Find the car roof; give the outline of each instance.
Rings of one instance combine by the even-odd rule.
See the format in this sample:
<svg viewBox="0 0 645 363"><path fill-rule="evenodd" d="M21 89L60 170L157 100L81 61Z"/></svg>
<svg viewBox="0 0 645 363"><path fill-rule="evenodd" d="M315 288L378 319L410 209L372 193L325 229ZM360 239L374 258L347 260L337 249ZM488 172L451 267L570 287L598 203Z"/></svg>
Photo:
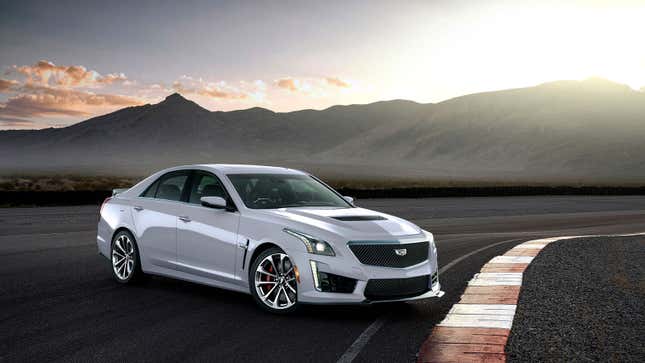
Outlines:
<svg viewBox="0 0 645 363"><path fill-rule="evenodd" d="M282 167L255 165L241 164L194 164L190 165L182 165L160 170L141 181L126 191L118 194L121 197L135 196L141 193L152 183L164 174L175 171L197 169L211 170L223 174L283 174L308 175L308 173L294 169Z"/></svg>
<svg viewBox="0 0 645 363"><path fill-rule="evenodd" d="M305 172L294 169L282 167L258 165L242 164L201 164L193 166L211 168L226 174L261 174L265 173L280 174L306 174Z"/></svg>

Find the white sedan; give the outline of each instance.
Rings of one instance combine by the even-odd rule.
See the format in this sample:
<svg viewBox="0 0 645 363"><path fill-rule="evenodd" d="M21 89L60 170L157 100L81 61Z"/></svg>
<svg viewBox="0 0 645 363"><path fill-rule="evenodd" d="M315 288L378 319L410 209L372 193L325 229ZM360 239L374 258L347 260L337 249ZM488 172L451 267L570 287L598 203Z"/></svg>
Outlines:
<svg viewBox="0 0 645 363"><path fill-rule="evenodd" d="M356 207L351 197L344 197L315 177L301 171L279 167L211 164L175 167L157 172L136 185L109 198L101 206L97 240L99 252L110 260L113 276L119 283L130 283L140 280L147 274L161 275L251 294L260 307L272 312L290 313L302 303L327 304L344 304L401 301L443 296L439 286L436 250L432 234L407 221L387 214Z"/></svg>

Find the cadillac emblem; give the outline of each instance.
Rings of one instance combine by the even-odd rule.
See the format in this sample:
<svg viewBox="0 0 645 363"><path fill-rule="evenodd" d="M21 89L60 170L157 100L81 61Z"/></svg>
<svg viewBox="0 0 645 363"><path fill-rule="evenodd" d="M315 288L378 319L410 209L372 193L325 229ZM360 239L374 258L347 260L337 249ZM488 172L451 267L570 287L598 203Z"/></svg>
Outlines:
<svg viewBox="0 0 645 363"><path fill-rule="evenodd" d="M399 256L405 256L407 253L407 249L403 248L401 249L394 249L395 254Z"/></svg>

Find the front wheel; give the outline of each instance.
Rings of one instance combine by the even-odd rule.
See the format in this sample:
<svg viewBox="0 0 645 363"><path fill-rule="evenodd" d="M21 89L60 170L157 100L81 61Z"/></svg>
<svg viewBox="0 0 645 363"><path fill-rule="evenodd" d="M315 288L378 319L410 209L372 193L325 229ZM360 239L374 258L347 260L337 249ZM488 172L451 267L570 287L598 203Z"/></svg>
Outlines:
<svg viewBox="0 0 645 363"><path fill-rule="evenodd" d="M293 312L297 307L297 287L295 267L292 262L289 256L280 249L276 247L272 247L263 252L254 260L249 273L250 290L257 304L265 310L273 313L277 313L281 314Z"/></svg>

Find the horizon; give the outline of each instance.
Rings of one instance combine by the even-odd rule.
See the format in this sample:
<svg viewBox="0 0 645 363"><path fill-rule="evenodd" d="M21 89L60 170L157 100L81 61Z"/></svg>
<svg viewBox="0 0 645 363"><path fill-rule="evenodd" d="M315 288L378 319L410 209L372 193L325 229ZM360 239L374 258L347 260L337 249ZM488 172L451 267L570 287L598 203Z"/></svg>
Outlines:
<svg viewBox="0 0 645 363"><path fill-rule="evenodd" d="M111 111L94 115L65 125L44 127L40 128L0 128L0 131L18 130L27 131L62 128L69 127L92 119L110 114L126 108L144 106L148 105L152 106L157 105L165 101L170 97L174 95L178 95L184 100L195 103L199 107L205 109L210 112L229 112L250 110L256 108L263 109L275 113L289 113L303 111L323 111L335 107L339 107L369 105L384 102L394 102L398 101L415 103L421 105L434 105L449 101L454 99L476 95L533 88L545 85L567 82L587 83L592 82L602 82L602 83L625 87L633 92L639 92L644 93L645 86L639 90L633 88L628 85L598 77L591 77L581 80L555 80L529 86L505 89L484 91L469 94L459 95L434 102L418 102L414 100L406 99L387 99L361 103L336 104L327 106L323 108L305 108L286 111L278 111L257 105L244 108L225 110L227 111L217 109L213 110L208 108L179 91L173 91L155 102L150 102L143 104L128 105Z"/></svg>
<svg viewBox="0 0 645 363"><path fill-rule="evenodd" d="M47 2L31 1L0 4L0 129L36 129L67 126L126 107L159 102L174 91L212 111L229 111L260 107L281 113L306 109L321 110L337 105L366 104L388 100L408 100L419 103L436 103L464 95L528 87L558 80L582 80L597 76L641 91L645 83L645 49L636 46L645 36L645 29L639 26L639 19L645 18L645 5L629 1L607 2L510 2L499 0L482 3L458 1L410 2L402 5L384 1L313 4L281 4L193 1L188 4L145 2L116 6L95 2L79 4L63 1L52 7Z"/></svg>
<svg viewBox="0 0 645 363"><path fill-rule="evenodd" d="M253 106L245 108L235 109L225 111L221 110L212 110L205 107L203 105L178 91L174 91L166 95L156 102L127 106L104 113L95 115L69 124L57 127L53 126L35 129L33 128L0 128L0 131L18 130L27 131L62 128L69 127L89 120L95 118L107 115L129 107L152 106L162 103L172 96L178 95L184 100L195 103L199 107L203 108L211 112L230 112L250 110L256 108L263 109L275 113L289 113L303 111L324 111L331 108L340 106L342 107L368 105L384 102L394 102L398 101L415 103L421 105L434 105L449 101L458 98L482 94L509 91L539 87L540 86L564 82L578 82L578 83L599 81L605 83L609 83L613 85L627 87L630 91L637 92L643 92L643 90L637 90L632 88L628 85L597 77L592 77L582 80L556 80L542 83L530 86L506 89L485 91L462 95L460 95L435 102L427 102L425 103L407 99L388 99L362 103L335 104L322 108L306 108L287 111L278 111L265 107L257 106Z"/></svg>

